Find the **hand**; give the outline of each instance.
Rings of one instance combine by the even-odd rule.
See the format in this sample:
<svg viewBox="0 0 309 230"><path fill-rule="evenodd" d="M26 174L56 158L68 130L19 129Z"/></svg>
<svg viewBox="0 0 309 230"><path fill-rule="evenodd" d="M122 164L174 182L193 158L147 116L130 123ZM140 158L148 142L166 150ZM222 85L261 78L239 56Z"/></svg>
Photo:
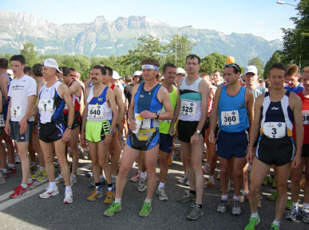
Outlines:
<svg viewBox="0 0 309 230"><path fill-rule="evenodd" d="M128 122L129 128L129 129L133 131L136 130L136 124L135 120L131 119L130 118Z"/></svg>
<svg viewBox="0 0 309 230"><path fill-rule="evenodd" d="M107 144L106 145L111 143L113 134L111 133L110 133L106 135L104 139L103 144Z"/></svg>
<svg viewBox="0 0 309 230"><path fill-rule="evenodd" d="M292 163L292 168L296 169L296 168L300 167L301 163L302 158L301 160L301 154L296 153L296 155L293 160Z"/></svg>
<svg viewBox="0 0 309 230"><path fill-rule="evenodd" d="M140 115L140 116L144 118L144 119L151 118L151 119L156 118L157 114L146 110L145 110L141 112Z"/></svg>
<svg viewBox="0 0 309 230"><path fill-rule="evenodd" d="M20 129L20 135L24 135L26 133L27 127L27 121L24 117L19 123Z"/></svg>
<svg viewBox="0 0 309 230"><path fill-rule="evenodd" d="M173 126L170 126L169 134L170 136L174 136L175 132L174 128L174 124Z"/></svg>
<svg viewBox="0 0 309 230"><path fill-rule="evenodd" d="M202 136L203 135L197 134L196 132L191 136L190 141L191 144L195 144L199 142L199 141Z"/></svg>
<svg viewBox="0 0 309 230"><path fill-rule="evenodd" d="M87 147L86 146L85 132L83 131L82 130L80 137L80 141L83 148Z"/></svg>
<svg viewBox="0 0 309 230"><path fill-rule="evenodd" d="M71 137L71 129L69 129L67 128L64 133L62 137L62 140L66 143L70 141Z"/></svg>
<svg viewBox="0 0 309 230"><path fill-rule="evenodd" d="M216 144L216 139L213 131L210 131L209 134L209 138L208 138L210 143L215 144Z"/></svg>
<svg viewBox="0 0 309 230"><path fill-rule="evenodd" d="M249 146L248 149L246 157L248 163L251 164L252 164L255 156L253 150L252 151L252 147Z"/></svg>
<svg viewBox="0 0 309 230"><path fill-rule="evenodd" d="M8 136L10 136L10 124L6 123L5 127L5 131Z"/></svg>

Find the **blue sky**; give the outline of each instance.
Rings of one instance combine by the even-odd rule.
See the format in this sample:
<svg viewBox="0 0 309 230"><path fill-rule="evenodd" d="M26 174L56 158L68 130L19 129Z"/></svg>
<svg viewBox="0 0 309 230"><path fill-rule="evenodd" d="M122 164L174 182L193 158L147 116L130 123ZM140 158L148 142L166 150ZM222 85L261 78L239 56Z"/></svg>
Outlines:
<svg viewBox="0 0 309 230"><path fill-rule="evenodd" d="M57 24L91 22L98 16L104 15L107 20L111 21L121 16L125 17L133 15L140 16L148 16L166 23L172 26L184 26L191 25L195 28L212 29L220 31L228 34L232 32L247 33L252 33L263 37L269 40L278 38L281 39L282 33L280 28L293 27L293 23L288 18L296 16L296 11L293 6L276 4L276 0L232 0L228 1L222 0L108 0L15 0L0 0L0 9L16 12L24 11L46 19ZM286 3L297 4L298 0L285 0Z"/></svg>

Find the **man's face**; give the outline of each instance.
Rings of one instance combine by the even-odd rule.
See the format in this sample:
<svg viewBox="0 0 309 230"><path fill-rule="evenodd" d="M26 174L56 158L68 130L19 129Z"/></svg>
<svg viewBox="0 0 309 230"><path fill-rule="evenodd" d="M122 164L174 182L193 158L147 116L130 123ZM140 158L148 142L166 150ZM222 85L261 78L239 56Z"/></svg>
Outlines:
<svg viewBox="0 0 309 230"><path fill-rule="evenodd" d="M21 62L17 61L11 61L11 67L15 76L18 76L23 74L23 70L25 66L26 65L21 64Z"/></svg>
<svg viewBox="0 0 309 230"><path fill-rule="evenodd" d="M309 72L303 72L302 76L303 80L303 85L306 91L308 92L309 90Z"/></svg>
<svg viewBox="0 0 309 230"><path fill-rule="evenodd" d="M54 68L49 67L45 66L42 68L42 72L44 80L47 80L51 77L56 75L57 74L57 70Z"/></svg>
<svg viewBox="0 0 309 230"><path fill-rule="evenodd" d="M255 85L257 82L257 75L253 74L255 73L248 72L245 76L245 81L247 86L251 86L251 87Z"/></svg>
<svg viewBox="0 0 309 230"><path fill-rule="evenodd" d="M198 59L196 58L188 58L186 62L186 71L188 74L189 75L195 75L199 73L200 68L200 64L198 63Z"/></svg>
<svg viewBox="0 0 309 230"><path fill-rule="evenodd" d="M285 76L285 71L280 69L274 68L269 73L268 79L271 89L281 90L284 86Z"/></svg>
<svg viewBox="0 0 309 230"><path fill-rule="evenodd" d="M63 76L63 79L64 83L68 85L68 83L69 85L74 78L75 80L76 74L76 72L74 71L70 71L67 76Z"/></svg>
<svg viewBox="0 0 309 230"><path fill-rule="evenodd" d="M100 83L102 80L102 74L100 69L97 69L95 68L91 70L90 73L90 78L91 82L95 85L100 84Z"/></svg>
<svg viewBox="0 0 309 230"><path fill-rule="evenodd" d="M285 79L285 83L288 87L293 88L295 88L299 83L298 81L299 77L298 79L298 74L295 74L291 76L286 76Z"/></svg>
<svg viewBox="0 0 309 230"><path fill-rule="evenodd" d="M236 83L238 80L239 82L240 73L236 73L235 74L234 69L233 67L229 67L224 69L224 77L223 75L225 82L226 80L227 85L232 85Z"/></svg>
<svg viewBox="0 0 309 230"><path fill-rule="evenodd" d="M143 77L145 81L151 81L155 79L157 78L155 77L159 74L158 73L156 70L152 69L143 69L142 72Z"/></svg>
<svg viewBox="0 0 309 230"><path fill-rule="evenodd" d="M212 76L212 84L215 85L219 85L222 81L221 76L219 72L214 72Z"/></svg>
<svg viewBox="0 0 309 230"><path fill-rule="evenodd" d="M173 84L175 82L176 74L176 68L172 67L167 67L164 73L163 72L164 77L164 81L165 81L170 84Z"/></svg>

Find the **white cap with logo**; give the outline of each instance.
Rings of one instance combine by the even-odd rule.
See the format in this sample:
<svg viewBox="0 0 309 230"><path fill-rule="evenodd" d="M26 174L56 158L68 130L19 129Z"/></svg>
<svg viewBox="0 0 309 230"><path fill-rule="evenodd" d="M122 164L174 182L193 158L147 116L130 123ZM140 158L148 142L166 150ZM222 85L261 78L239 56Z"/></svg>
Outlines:
<svg viewBox="0 0 309 230"><path fill-rule="evenodd" d="M140 70L136 71L135 71L133 75L134 76L141 76L142 75L142 71L138 71Z"/></svg>
<svg viewBox="0 0 309 230"><path fill-rule="evenodd" d="M56 69L58 73L62 73L59 68L57 63L55 59L51 58L48 58L44 60L44 64L43 64L44 66Z"/></svg>
<svg viewBox="0 0 309 230"><path fill-rule="evenodd" d="M186 75L186 72L183 68L179 67L176 69L176 74L181 74Z"/></svg>
<svg viewBox="0 0 309 230"><path fill-rule="evenodd" d="M246 67L245 70L245 74L250 73L254 73L252 74L258 75L258 72L257 67L253 65L250 65Z"/></svg>

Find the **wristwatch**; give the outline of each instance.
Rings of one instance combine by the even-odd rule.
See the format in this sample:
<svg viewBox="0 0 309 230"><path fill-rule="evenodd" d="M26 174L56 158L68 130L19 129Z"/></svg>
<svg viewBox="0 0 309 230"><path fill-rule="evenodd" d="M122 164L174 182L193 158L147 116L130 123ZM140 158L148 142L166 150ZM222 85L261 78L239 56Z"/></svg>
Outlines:
<svg viewBox="0 0 309 230"><path fill-rule="evenodd" d="M156 113L156 118L154 119L159 119L160 114L158 113Z"/></svg>
<svg viewBox="0 0 309 230"><path fill-rule="evenodd" d="M201 131L197 129L196 132L199 136L201 133Z"/></svg>

